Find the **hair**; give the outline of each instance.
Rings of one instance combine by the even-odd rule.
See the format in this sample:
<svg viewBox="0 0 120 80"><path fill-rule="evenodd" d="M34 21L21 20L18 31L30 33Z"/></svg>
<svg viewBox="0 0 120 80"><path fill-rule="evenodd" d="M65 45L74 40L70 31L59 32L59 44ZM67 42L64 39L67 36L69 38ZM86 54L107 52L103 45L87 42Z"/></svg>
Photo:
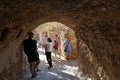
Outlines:
<svg viewBox="0 0 120 80"><path fill-rule="evenodd" d="M58 36L56 33L55 36Z"/></svg>
<svg viewBox="0 0 120 80"><path fill-rule="evenodd" d="M50 38L47 39L48 42L52 42L52 39Z"/></svg>
<svg viewBox="0 0 120 80"><path fill-rule="evenodd" d="M46 37L48 37L47 33L45 36Z"/></svg>
<svg viewBox="0 0 120 80"><path fill-rule="evenodd" d="M30 36L35 34L33 32L29 32L28 35Z"/></svg>

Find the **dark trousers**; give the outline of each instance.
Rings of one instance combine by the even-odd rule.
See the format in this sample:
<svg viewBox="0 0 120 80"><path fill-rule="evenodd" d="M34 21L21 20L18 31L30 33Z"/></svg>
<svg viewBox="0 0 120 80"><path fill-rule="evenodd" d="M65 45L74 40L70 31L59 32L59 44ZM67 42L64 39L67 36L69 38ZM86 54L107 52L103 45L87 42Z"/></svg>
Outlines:
<svg viewBox="0 0 120 80"><path fill-rule="evenodd" d="M52 61L51 56L51 52L46 52L46 56L50 69L52 66Z"/></svg>

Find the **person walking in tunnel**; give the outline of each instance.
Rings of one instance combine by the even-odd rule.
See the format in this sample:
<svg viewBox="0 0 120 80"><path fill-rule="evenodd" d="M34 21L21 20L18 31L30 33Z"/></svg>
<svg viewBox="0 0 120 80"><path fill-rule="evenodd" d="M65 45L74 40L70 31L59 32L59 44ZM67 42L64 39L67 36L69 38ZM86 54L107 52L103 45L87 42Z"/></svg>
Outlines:
<svg viewBox="0 0 120 80"><path fill-rule="evenodd" d="M40 62L39 55L37 51L37 41L33 39L34 37L34 35L31 31L28 35L28 39L24 40L23 44L24 46L24 51L28 58L28 61L30 65L30 70L32 74L32 78L34 78L36 75L36 71L39 71L38 66Z"/></svg>
<svg viewBox="0 0 120 80"><path fill-rule="evenodd" d="M42 50L44 50L44 54L46 52L45 49L45 45L46 45L48 41L47 40L48 37L47 32L42 39L41 42L42 46Z"/></svg>
<svg viewBox="0 0 120 80"><path fill-rule="evenodd" d="M60 42L58 35L56 33L54 40L54 47L53 45L55 57L57 60L57 55L59 55L59 60L61 57L59 50L59 46Z"/></svg>
<svg viewBox="0 0 120 80"><path fill-rule="evenodd" d="M72 45L69 39L67 39L64 43L63 45L65 49L64 50L64 51L66 55L66 59L69 60L71 58L72 46Z"/></svg>
<svg viewBox="0 0 120 80"><path fill-rule="evenodd" d="M52 64L52 60L51 55L53 47L51 38L48 38L47 40L48 42L45 47L46 51L45 55L46 54L47 61L49 65L48 69L50 70L53 66Z"/></svg>
<svg viewBox="0 0 120 80"><path fill-rule="evenodd" d="M53 46L54 50L55 58L57 58L58 50L58 43L55 39L54 41L54 45Z"/></svg>

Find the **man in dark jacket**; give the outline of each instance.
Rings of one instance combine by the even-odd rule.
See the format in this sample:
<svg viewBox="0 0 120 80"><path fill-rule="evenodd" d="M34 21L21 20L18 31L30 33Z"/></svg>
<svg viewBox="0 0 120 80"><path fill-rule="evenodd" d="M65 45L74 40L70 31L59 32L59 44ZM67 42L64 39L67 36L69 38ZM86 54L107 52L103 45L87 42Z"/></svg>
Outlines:
<svg viewBox="0 0 120 80"><path fill-rule="evenodd" d="M34 35L31 31L28 35L28 39L24 40L24 51L28 58L28 61L30 65L30 70L32 74L32 78L34 78L36 75L36 69L38 69L38 66L40 62L39 57L39 55L37 51L37 44L36 40L33 39Z"/></svg>

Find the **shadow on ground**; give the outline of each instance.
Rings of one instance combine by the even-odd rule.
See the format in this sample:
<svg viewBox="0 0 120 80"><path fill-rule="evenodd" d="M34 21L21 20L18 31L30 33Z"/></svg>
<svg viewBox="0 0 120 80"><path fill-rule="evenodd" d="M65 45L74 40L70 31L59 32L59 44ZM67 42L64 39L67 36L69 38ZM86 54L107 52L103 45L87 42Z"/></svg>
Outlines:
<svg viewBox="0 0 120 80"><path fill-rule="evenodd" d="M38 48L39 55L41 62L39 66L39 69L42 71L37 72L37 76L35 78L31 78L31 73L29 72L28 74L27 72L23 79L24 80L80 80L80 78L78 70L78 66L76 61L74 60L67 61L63 59L55 59L54 53L52 53L53 64L53 68L50 70L48 70L48 65L47 63L45 54L43 50L39 49ZM81 79L81 80L85 80L86 79Z"/></svg>

